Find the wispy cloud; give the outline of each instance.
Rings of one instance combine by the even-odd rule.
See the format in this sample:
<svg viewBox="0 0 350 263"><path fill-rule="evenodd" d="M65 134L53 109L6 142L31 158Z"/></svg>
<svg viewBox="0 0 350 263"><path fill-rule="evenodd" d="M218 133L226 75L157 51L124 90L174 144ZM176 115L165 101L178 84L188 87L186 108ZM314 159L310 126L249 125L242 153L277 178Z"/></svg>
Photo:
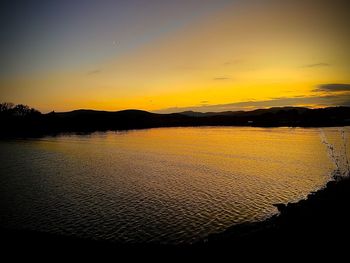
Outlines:
<svg viewBox="0 0 350 263"><path fill-rule="evenodd" d="M339 92L350 91L350 84L321 84L313 91L316 92Z"/></svg>
<svg viewBox="0 0 350 263"><path fill-rule="evenodd" d="M95 70L94 70L87 72L87 75L92 75L101 73L101 70L97 69Z"/></svg>
<svg viewBox="0 0 350 263"><path fill-rule="evenodd" d="M229 60L223 63L222 65L224 66L228 66L241 63L244 61L241 59L235 59L233 60Z"/></svg>
<svg viewBox="0 0 350 263"><path fill-rule="evenodd" d="M331 65L329 63L319 62L321 63L316 63L308 64L301 66L304 68L308 68L323 67L327 67Z"/></svg>
<svg viewBox="0 0 350 263"><path fill-rule="evenodd" d="M218 77L214 77L213 80L218 81L230 80L232 78L230 77L224 76L220 76Z"/></svg>
<svg viewBox="0 0 350 263"><path fill-rule="evenodd" d="M224 104L218 104L204 105L189 107L179 107L169 108L161 110L155 112L164 113L177 112L188 111L211 112L230 111L247 110L259 108L277 107L292 106L317 106L321 107L332 106L350 106L349 95L345 94L341 94L339 95L313 96L282 97L272 99L268 100L264 100L256 101L254 100L239 102Z"/></svg>

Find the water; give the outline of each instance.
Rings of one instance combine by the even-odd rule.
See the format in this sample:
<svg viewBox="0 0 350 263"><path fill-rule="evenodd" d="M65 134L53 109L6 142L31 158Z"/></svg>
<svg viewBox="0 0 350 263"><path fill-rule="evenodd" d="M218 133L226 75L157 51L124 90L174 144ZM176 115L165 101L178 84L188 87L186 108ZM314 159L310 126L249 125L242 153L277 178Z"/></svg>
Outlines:
<svg viewBox="0 0 350 263"><path fill-rule="evenodd" d="M121 132L96 133L89 135L66 135L26 140L0 140L0 224L4 227L35 230L87 238L128 242L189 243L215 232L219 232L234 224L263 219L277 212L272 204L299 200L309 193L322 187L329 179L334 166L327 156L326 147L321 143L319 129L279 128L204 127L200 128L166 128ZM340 143L339 128L324 128L330 142ZM346 128L347 135L350 129Z"/></svg>

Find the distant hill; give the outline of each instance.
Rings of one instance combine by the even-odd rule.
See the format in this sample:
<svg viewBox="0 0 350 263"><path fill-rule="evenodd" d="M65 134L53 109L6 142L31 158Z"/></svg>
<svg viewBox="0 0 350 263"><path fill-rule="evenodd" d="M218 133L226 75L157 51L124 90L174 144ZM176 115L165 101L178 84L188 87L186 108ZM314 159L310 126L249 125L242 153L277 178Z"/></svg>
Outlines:
<svg viewBox="0 0 350 263"><path fill-rule="evenodd" d="M89 117L96 116L124 116L151 116L154 114L149 112L141 110L132 109L119 111L99 111L95 110L79 109L80 110L76 110L68 112L60 112L54 113L57 115L62 117L66 117L89 116Z"/></svg>
<svg viewBox="0 0 350 263"><path fill-rule="evenodd" d="M298 107L275 107L267 109L260 109L249 111L241 111L209 112L205 113L188 111L179 113L165 114L160 114L139 110L125 110L112 112L108 111L103 111L87 110L81 109L68 112L53 112L46 114L41 114L38 112L33 112L36 114L10 114L1 112L0 119L2 126L0 130L0 135L5 136L38 136L46 134L54 134L64 132L87 132L113 130L121 130L166 127L211 126L245 126L268 127L288 126L293 127L349 126L350 126L350 107L333 107L318 109L313 109Z"/></svg>
<svg viewBox="0 0 350 263"><path fill-rule="evenodd" d="M185 112L180 112L178 113L186 116L195 117L201 117L218 116L230 116L237 115L241 113L244 113L244 111L233 111L215 112L204 112L206 113L201 112L189 111L183 111Z"/></svg>
<svg viewBox="0 0 350 263"><path fill-rule="evenodd" d="M179 114L180 114L193 117L200 117L219 116L258 116L267 113L275 113L282 110L285 111L293 110L299 112L297 113L302 113L310 109L303 107L271 107L273 108L262 109L258 109L250 111L234 111L214 112L204 112L206 113L200 112L189 111L179 112Z"/></svg>

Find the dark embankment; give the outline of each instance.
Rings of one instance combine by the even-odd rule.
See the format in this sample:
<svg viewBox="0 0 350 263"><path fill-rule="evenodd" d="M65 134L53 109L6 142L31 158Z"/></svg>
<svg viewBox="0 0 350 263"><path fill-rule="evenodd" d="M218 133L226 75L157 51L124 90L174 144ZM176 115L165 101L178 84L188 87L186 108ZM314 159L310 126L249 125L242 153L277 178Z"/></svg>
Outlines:
<svg viewBox="0 0 350 263"><path fill-rule="evenodd" d="M304 247L335 248L340 249L348 246L348 242L350 231L350 179L346 178L338 181L331 181L322 189L314 193L309 194L306 200L302 200L296 203L282 204L276 204L280 213L262 222L248 223L234 226L222 233L210 235L207 240L201 242L198 246L210 248L216 248L229 247L231 248L253 246L257 247L262 246L269 246L273 248Z"/></svg>
<svg viewBox="0 0 350 263"><path fill-rule="evenodd" d="M342 126L350 125L350 107L333 107L321 109L314 109L291 107L274 108L249 111L228 112L214 113L204 113L188 112L169 114L159 114L136 110L127 110L114 112L87 110L79 110L68 112L58 113L52 112L47 114L43 114L22 104L15 107L4 107L0 112L0 121L1 123L0 136L39 136L49 134L55 134L65 132L85 132L87 133L96 131L117 130L140 129L145 128L168 127L207 126L245 126L268 127L276 127L280 126L299 127Z"/></svg>

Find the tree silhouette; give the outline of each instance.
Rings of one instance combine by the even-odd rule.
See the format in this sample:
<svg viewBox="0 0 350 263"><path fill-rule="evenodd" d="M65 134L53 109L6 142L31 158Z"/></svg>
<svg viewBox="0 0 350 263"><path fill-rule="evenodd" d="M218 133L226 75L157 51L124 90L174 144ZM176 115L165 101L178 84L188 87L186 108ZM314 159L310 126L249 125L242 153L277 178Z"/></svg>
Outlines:
<svg viewBox="0 0 350 263"><path fill-rule="evenodd" d="M0 114L9 114L12 109L14 108L14 104L13 103L5 102L4 103L0 103Z"/></svg>
<svg viewBox="0 0 350 263"><path fill-rule="evenodd" d="M41 114L39 111L26 105L21 104L15 105L13 103L5 102L4 103L0 103L0 114L2 115L14 117L23 117L36 116Z"/></svg>

